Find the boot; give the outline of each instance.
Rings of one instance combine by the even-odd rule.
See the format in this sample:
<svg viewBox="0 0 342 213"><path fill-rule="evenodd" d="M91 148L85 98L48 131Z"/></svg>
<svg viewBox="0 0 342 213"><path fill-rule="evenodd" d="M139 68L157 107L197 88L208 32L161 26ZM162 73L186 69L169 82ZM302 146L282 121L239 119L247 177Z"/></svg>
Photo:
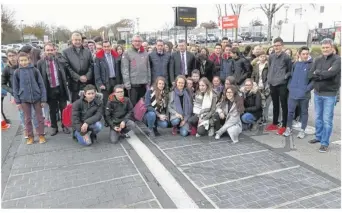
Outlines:
<svg viewBox="0 0 342 213"><path fill-rule="evenodd" d="M97 135L92 133L90 134L90 138L92 142L93 143L98 143L97 139Z"/></svg>
<svg viewBox="0 0 342 213"><path fill-rule="evenodd" d="M34 138L32 137L28 137L26 141L27 146L28 145L32 145L34 142Z"/></svg>
<svg viewBox="0 0 342 213"><path fill-rule="evenodd" d="M46 140L44 135L40 135L39 138L39 143L41 144L46 143Z"/></svg>
<svg viewBox="0 0 342 213"><path fill-rule="evenodd" d="M154 129L153 127L153 129L155 136L160 136L161 135L158 131L156 126Z"/></svg>

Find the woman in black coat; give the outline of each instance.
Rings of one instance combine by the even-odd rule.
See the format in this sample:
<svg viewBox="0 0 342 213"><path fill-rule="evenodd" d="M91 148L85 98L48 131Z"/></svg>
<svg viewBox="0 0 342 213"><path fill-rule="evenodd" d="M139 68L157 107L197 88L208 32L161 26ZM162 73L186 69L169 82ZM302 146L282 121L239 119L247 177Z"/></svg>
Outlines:
<svg viewBox="0 0 342 213"><path fill-rule="evenodd" d="M211 82L212 82L213 76L213 72L215 67L213 62L210 60L209 60L207 55L202 53L198 53L196 59L195 69L198 69L200 72L200 78L205 77Z"/></svg>

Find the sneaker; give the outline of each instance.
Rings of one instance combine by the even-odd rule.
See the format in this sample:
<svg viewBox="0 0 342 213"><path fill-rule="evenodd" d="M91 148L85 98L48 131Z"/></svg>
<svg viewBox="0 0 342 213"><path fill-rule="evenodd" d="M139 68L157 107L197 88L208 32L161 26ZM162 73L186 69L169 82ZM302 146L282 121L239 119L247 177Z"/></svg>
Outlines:
<svg viewBox="0 0 342 213"><path fill-rule="evenodd" d="M177 135L178 131L177 127L173 127L172 130L172 135Z"/></svg>
<svg viewBox="0 0 342 213"><path fill-rule="evenodd" d="M46 141L45 136L41 135L40 137L39 135L39 143L41 144L46 143Z"/></svg>
<svg viewBox="0 0 342 213"><path fill-rule="evenodd" d="M302 139L305 137L305 130L302 129L299 133L298 132L297 138Z"/></svg>
<svg viewBox="0 0 342 213"><path fill-rule="evenodd" d="M208 135L210 137L214 136L215 132L213 127L212 126L209 130Z"/></svg>
<svg viewBox="0 0 342 213"><path fill-rule="evenodd" d="M307 142L311 144L320 143L320 141L316 139L313 139L309 141Z"/></svg>
<svg viewBox="0 0 342 213"><path fill-rule="evenodd" d="M292 132L291 128L289 127L287 127L286 130L282 135L286 137L290 136ZM280 131L280 130L279 129L279 131Z"/></svg>
<svg viewBox="0 0 342 213"><path fill-rule="evenodd" d="M198 137L196 138L201 137L201 134L200 136L197 132L195 136Z"/></svg>
<svg viewBox="0 0 342 213"><path fill-rule="evenodd" d="M278 130L278 126L273 124L271 124L267 126L265 130L268 131L277 131Z"/></svg>
<svg viewBox="0 0 342 213"><path fill-rule="evenodd" d="M216 134L215 137L216 140L219 140L220 139L220 135Z"/></svg>
<svg viewBox="0 0 342 213"><path fill-rule="evenodd" d="M320 153L324 153L327 152L328 148L327 146L324 146L322 144L319 150Z"/></svg>
<svg viewBox="0 0 342 213"><path fill-rule="evenodd" d="M281 127L280 129L279 127L277 134L279 135L283 135L286 130L286 128L285 127Z"/></svg>
<svg viewBox="0 0 342 213"><path fill-rule="evenodd" d="M301 128L301 124L302 126L301 122L293 121L292 129L293 128Z"/></svg>
<svg viewBox="0 0 342 213"><path fill-rule="evenodd" d="M28 137L26 141L27 146L28 145L32 145L34 142L34 138L32 137Z"/></svg>

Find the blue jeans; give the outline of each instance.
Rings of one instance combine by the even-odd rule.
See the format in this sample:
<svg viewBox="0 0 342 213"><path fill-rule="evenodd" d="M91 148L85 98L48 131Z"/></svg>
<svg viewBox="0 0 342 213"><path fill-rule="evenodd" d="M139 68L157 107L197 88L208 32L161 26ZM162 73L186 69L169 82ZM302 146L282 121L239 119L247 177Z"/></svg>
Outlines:
<svg viewBox="0 0 342 213"><path fill-rule="evenodd" d="M180 128L180 135L184 137L188 135L189 131L189 126L187 123L185 124L181 127ZM171 120L171 123L173 127L178 127L181 121L179 118L174 118L176 119Z"/></svg>
<svg viewBox="0 0 342 213"><path fill-rule="evenodd" d="M82 134L76 130L74 133L74 135L76 138L79 144L84 145L91 145L91 141L89 137L89 131L91 131L91 134L97 134L102 130L103 126L101 122L96 122L96 123L89 126L88 127L88 131L86 135L87 135L88 136L88 140L85 140L84 135L85 137L85 134Z"/></svg>
<svg viewBox="0 0 342 213"><path fill-rule="evenodd" d="M35 111L32 105L31 111L31 115L34 127L36 129L38 128L38 124L37 119L35 113ZM24 125L25 123L24 112L23 110L19 110L19 114L20 122L23 128L25 129L25 125Z"/></svg>
<svg viewBox="0 0 342 213"><path fill-rule="evenodd" d="M256 119L253 114L246 112L248 113L244 113L241 117L241 121L244 123L249 124L254 124L256 121Z"/></svg>
<svg viewBox="0 0 342 213"><path fill-rule="evenodd" d="M149 129L153 129L155 127L167 128L168 127L168 123L165 119L165 121L162 121L158 118L157 117L156 113L152 111L149 111L145 113L144 117L144 121L146 125L147 125Z"/></svg>
<svg viewBox="0 0 342 213"><path fill-rule="evenodd" d="M329 146L330 137L332 132L333 123L334 109L336 101L336 96L320 96L316 94L315 93L314 97L316 121L315 125L316 131L316 139L320 141L321 145L325 146Z"/></svg>
<svg viewBox="0 0 342 213"><path fill-rule="evenodd" d="M309 98L303 99L293 99L289 97L288 100L288 110L287 127L293 128L292 127L292 125L296 109L296 108L299 104L300 109L300 113L301 129L305 130L307 126L308 118L308 112L309 102Z"/></svg>

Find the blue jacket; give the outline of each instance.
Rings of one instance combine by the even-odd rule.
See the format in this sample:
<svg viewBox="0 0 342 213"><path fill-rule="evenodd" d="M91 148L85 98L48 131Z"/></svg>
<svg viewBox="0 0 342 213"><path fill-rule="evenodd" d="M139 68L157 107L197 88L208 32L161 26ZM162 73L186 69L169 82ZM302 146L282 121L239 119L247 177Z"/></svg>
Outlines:
<svg viewBox="0 0 342 213"><path fill-rule="evenodd" d="M27 103L34 103L38 101L42 102L46 102L47 101L46 90L43 80L43 79L38 69L37 69L31 64L27 67L20 67L14 72L13 81L13 95L15 99L16 104Z"/></svg>
<svg viewBox="0 0 342 213"><path fill-rule="evenodd" d="M223 83L228 76L233 76L235 72L234 64L234 60L230 58L228 59L221 59L221 69L219 73L220 79Z"/></svg>
<svg viewBox="0 0 342 213"><path fill-rule="evenodd" d="M312 64L312 59L307 60L309 61L301 62L295 62L292 70L291 77L288 84L289 93L289 97L297 100L298 99L303 99L310 98L310 93L313 88L313 83L314 82L309 79L309 74Z"/></svg>

